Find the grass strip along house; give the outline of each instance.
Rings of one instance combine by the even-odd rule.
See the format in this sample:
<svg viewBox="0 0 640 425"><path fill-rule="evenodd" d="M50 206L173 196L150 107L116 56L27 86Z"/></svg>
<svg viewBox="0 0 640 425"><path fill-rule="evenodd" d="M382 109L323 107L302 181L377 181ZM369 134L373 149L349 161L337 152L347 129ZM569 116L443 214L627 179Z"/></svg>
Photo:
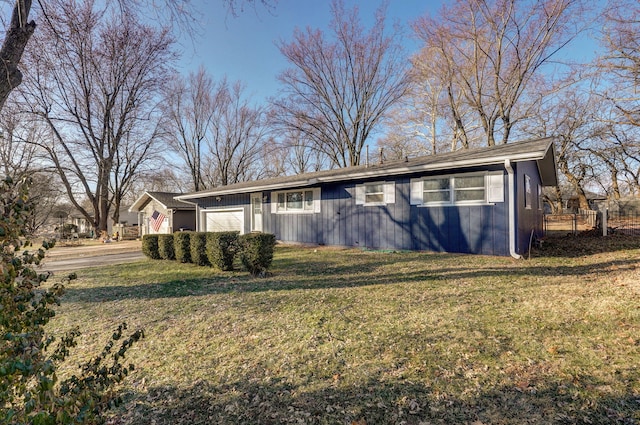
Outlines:
<svg viewBox="0 0 640 425"><path fill-rule="evenodd" d="M518 258L528 250L531 239L543 237L543 212L542 187L558 185L553 139L546 138L490 147L331 170L235 184L177 196L176 200L195 205L196 212L196 230L201 231L271 232L282 242L398 250L420 250L512 256Z"/></svg>

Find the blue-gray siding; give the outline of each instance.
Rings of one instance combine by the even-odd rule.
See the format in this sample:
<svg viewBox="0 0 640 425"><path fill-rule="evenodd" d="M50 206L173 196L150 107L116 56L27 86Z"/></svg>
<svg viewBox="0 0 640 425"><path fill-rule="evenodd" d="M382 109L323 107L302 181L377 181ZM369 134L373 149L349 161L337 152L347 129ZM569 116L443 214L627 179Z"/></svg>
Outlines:
<svg viewBox="0 0 640 425"><path fill-rule="evenodd" d="M509 255L508 226L508 205L511 196L508 192L508 180L505 172L504 185L505 201L489 205L425 207L410 205L410 176L395 179L395 203L382 206L371 206L355 205L355 186L365 181L357 181L321 185L321 209L319 213L290 214L276 214L271 212L272 193L263 191L263 231L274 234L281 241L339 246L351 246L375 249L420 250L485 254L492 255ZM535 162L517 164L516 170L517 236L516 241L517 251L522 254L527 250L532 228L537 236L542 236L542 214L538 207L537 187L540 180ZM245 216L245 232L251 232L250 194L222 195L218 201L214 196L197 200L201 208L216 209L243 208ZM524 209L524 174L531 176L533 208ZM498 166L488 171L504 170Z"/></svg>
<svg viewBox="0 0 640 425"><path fill-rule="evenodd" d="M264 231L274 233L280 241L311 243L338 246L353 246L377 249L420 250L508 255L506 202L493 205L464 206L422 207L410 206L410 178L396 179L396 194L395 203L382 206L355 205L355 187L358 182L321 186L322 212L315 214L270 214L270 208L265 209L269 219L265 221Z"/></svg>

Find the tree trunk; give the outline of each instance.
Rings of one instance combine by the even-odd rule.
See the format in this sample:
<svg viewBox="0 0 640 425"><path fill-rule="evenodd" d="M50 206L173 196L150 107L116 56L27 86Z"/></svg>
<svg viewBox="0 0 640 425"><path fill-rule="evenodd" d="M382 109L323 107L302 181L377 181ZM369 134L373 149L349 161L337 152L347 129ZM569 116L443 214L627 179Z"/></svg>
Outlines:
<svg viewBox="0 0 640 425"><path fill-rule="evenodd" d="M17 0L14 7L9 28L7 31L0 53L0 60L2 63L2 70L4 74L0 81L0 109L1 109L12 90L22 83L22 74L19 70L18 67L26 46L35 29L36 25L34 21L27 22L32 2L31 0Z"/></svg>

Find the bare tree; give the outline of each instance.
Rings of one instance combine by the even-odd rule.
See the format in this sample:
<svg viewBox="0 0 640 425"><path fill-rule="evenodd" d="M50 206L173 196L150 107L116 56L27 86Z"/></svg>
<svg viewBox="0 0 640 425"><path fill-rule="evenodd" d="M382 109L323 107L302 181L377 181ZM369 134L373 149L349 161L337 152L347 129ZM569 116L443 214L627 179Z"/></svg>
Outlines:
<svg viewBox="0 0 640 425"><path fill-rule="evenodd" d="M225 78L220 81L213 97L213 113L211 137L208 146L208 153L214 161L210 164L209 173L212 186L226 185L255 179L257 171L255 166L261 151L261 147L266 137L265 115L262 109L250 105L250 101L244 95L244 86L239 81L230 85Z"/></svg>
<svg viewBox="0 0 640 425"><path fill-rule="evenodd" d="M48 18L30 44L28 55L27 78L21 89L28 112L43 121L50 130L52 137L39 143L59 176L72 203L84 217L92 223L97 231L105 231L111 207L118 210L127 179L135 174L156 140L155 124L161 117L157 107L159 94L174 56L171 49L172 40L167 29L158 29L140 24L136 16L106 9L95 10L91 1L82 5L71 2L48 10ZM85 198L92 207L88 209L81 204Z"/></svg>
<svg viewBox="0 0 640 425"><path fill-rule="evenodd" d="M191 73L187 80L177 76L174 81L168 89L166 105L167 124L171 128L167 131L170 135L169 140L172 147L178 154L182 160L190 177L192 190L198 191L205 188L205 178L203 174L203 161L204 149L208 141L212 124L212 120L214 111L212 98L214 87L212 79L202 67L195 73Z"/></svg>
<svg viewBox="0 0 640 425"><path fill-rule="evenodd" d="M640 6L637 1L621 0L615 0L610 2L609 6L604 14L605 22L602 33L602 40L605 51L599 62L600 70L606 73L613 89L612 91L605 90L603 94L614 102L622 115L622 119L630 124L640 127L640 96L638 95L640 82L640 21L638 17L640 13Z"/></svg>
<svg viewBox="0 0 640 425"><path fill-rule="evenodd" d="M0 58L3 73L0 77L0 110L11 91L17 87L22 81L22 74L19 67L25 49L36 27L35 20L28 20L32 10L32 0L15 0L11 18L6 26L5 37L0 48ZM143 11L146 17L153 16L160 24L179 28L188 33L192 34L198 21L196 11L191 0L167 0L163 1L151 0L107 0L104 4L118 7L122 13L136 15ZM258 3L270 10L274 8L278 0L221 0L232 15L236 16L243 11L245 5L251 5L254 9ZM38 10L45 18L51 5L57 3L57 0L37 0L36 5Z"/></svg>
<svg viewBox="0 0 640 425"><path fill-rule="evenodd" d="M202 68L196 73L191 75L187 81L179 79L169 88L165 108L168 119L167 126L171 145L178 154L189 176L190 185L197 190L254 179L261 175L263 171L259 159L266 136L266 118L262 109L251 105L250 100L244 94L244 86L239 82L230 84L225 76L216 83Z"/></svg>
<svg viewBox="0 0 640 425"><path fill-rule="evenodd" d="M276 121L280 127L299 132L313 144L315 148L325 153L336 166L342 167L360 164L363 147L370 136L382 123L391 107L405 94L407 88L406 61L398 44L400 33L396 30L389 35L385 35L385 8L377 9L374 25L367 32L361 24L357 8L345 10L342 0L334 0L332 4L332 21L330 26L336 41L329 41L320 30L295 30L292 43L280 42L279 49L293 67L280 74L279 79L283 86L282 98L273 100Z"/></svg>
<svg viewBox="0 0 640 425"><path fill-rule="evenodd" d="M481 129L483 144L508 143L514 127L523 117L519 111L533 80L559 51L575 37L579 30L575 24L581 20L583 0L549 0L537 1L503 0L488 1L476 0L456 0L433 17L425 16L415 21L414 30L424 43L423 51L414 63L426 60L435 62L430 68L434 71L425 75L430 78L439 78L448 100L449 111L454 124L454 142L460 142L463 148L469 145L477 128ZM464 113L465 107L473 111L472 117Z"/></svg>

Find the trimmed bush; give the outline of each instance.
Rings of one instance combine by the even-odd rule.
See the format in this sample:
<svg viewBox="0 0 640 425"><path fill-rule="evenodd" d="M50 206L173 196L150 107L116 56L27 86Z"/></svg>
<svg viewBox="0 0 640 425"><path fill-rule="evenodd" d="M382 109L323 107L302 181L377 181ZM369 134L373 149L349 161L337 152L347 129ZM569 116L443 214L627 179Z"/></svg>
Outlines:
<svg viewBox="0 0 640 425"><path fill-rule="evenodd" d="M159 249L158 244L158 235L154 234L148 234L143 236L142 243L142 250L143 254L149 258L154 259L160 259Z"/></svg>
<svg viewBox="0 0 640 425"><path fill-rule="evenodd" d="M249 233L239 237L240 254L241 260L244 266L253 276L257 276L266 273L272 262L274 249L276 241L275 235L266 233Z"/></svg>
<svg viewBox="0 0 640 425"><path fill-rule="evenodd" d="M193 232L178 232L174 234L174 248L175 258L178 262L185 263L191 263L191 255L190 236Z"/></svg>
<svg viewBox="0 0 640 425"><path fill-rule="evenodd" d="M207 255L206 250L206 232L193 232L190 236L190 254L192 262L193 263L200 266L210 265Z"/></svg>
<svg viewBox="0 0 640 425"><path fill-rule="evenodd" d="M212 266L222 271L229 271L233 270L233 264L235 255L237 250L238 232L216 232L214 233L207 233L206 242L206 251L209 262Z"/></svg>
<svg viewBox="0 0 640 425"><path fill-rule="evenodd" d="M160 258L167 260L175 260L174 243L174 238L173 234L159 234L158 237L158 250Z"/></svg>

